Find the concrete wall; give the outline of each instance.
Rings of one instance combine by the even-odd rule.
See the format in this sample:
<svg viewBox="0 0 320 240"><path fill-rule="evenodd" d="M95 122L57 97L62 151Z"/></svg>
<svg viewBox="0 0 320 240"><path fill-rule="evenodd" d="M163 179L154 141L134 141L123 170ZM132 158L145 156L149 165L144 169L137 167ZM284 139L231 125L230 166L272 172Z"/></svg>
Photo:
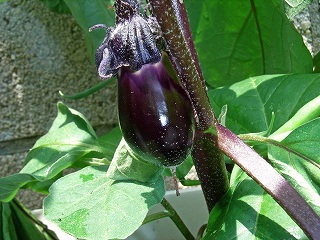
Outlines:
<svg viewBox="0 0 320 240"><path fill-rule="evenodd" d="M71 15L62 15L51 12L38 0L9 0L0 4L0 177L20 171L27 152L41 135L45 134L51 125L56 115L56 104L59 100L83 113L99 132L105 131L117 122L116 109L116 84L104 89L85 99L75 101L62 99L58 93L60 89L66 94L71 94L79 92L93 86L101 81L97 75L95 67L89 60L83 36L82 31ZM22 194L24 201L30 208L41 207L41 201L35 201L34 198L39 199L38 195L31 195L27 192Z"/></svg>
<svg viewBox="0 0 320 240"><path fill-rule="evenodd" d="M0 177L6 176L19 171L22 167L24 159L28 150L40 136L46 133L56 115L56 103L60 100L81 112L89 119L98 132L105 132L117 121L115 100L116 96L116 88L115 84L83 100L72 101L62 100L58 93L60 89L66 94L76 93L96 84L101 80L97 77L95 68L88 58L81 29L77 25L71 16L57 14L50 11L38 0L8 0L0 5ZM320 18L318 1L314 1L314 3L294 20L295 24L304 37L305 42L311 52L316 55L320 48ZM42 196L25 190L18 195L29 208L40 208Z"/></svg>

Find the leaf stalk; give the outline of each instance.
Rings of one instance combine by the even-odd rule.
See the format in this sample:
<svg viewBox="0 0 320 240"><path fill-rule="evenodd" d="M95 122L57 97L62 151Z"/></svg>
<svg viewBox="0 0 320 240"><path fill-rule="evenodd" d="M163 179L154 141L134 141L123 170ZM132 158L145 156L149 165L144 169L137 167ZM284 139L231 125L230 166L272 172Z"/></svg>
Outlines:
<svg viewBox="0 0 320 240"><path fill-rule="evenodd" d="M182 220L178 214L168 201L164 198L163 199L161 203L164 208L170 213L170 216L169 216L171 219L175 224L186 239L187 240L194 240L195 238L193 235Z"/></svg>

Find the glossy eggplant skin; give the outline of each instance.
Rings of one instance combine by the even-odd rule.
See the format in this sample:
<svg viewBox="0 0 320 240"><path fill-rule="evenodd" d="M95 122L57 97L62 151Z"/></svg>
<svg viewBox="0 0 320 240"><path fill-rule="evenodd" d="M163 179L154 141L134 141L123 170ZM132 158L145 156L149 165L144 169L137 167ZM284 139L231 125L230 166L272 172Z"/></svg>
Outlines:
<svg viewBox="0 0 320 240"><path fill-rule="evenodd" d="M133 71L126 67L121 67L118 77L118 108L120 125L124 138L131 149L135 152L165 166L174 166L179 164L185 160L191 149L194 136L194 118L193 109L189 98L177 79L169 74L161 60L160 62L153 64L151 63L143 65L139 71Z"/></svg>

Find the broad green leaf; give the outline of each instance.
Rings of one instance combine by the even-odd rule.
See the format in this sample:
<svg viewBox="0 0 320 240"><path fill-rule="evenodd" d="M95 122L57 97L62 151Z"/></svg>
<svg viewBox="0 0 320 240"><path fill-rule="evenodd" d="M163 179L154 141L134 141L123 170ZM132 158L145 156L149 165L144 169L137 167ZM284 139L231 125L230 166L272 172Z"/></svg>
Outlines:
<svg viewBox="0 0 320 240"><path fill-rule="evenodd" d="M114 12L112 8L114 2L110 0L93 0L89 1L85 0L64 0L70 9L71 12L74 17L83 30L85 37L88 51L93 62L94 56L96 50L102 42L106 34L104 30L97 30L89 33L89 28L97 24L105 24L108 26L114 26Z"/></svg>
<svg viewBox="0 0 320 240"><path fill-rule="evenodd" d="M124 139L122 139L114 155L114 157L111 163L107 173L107 177L114 180L133 180L143 182L148 182L158 172L162 172L163 168L158 164L147 160L133 153L133 152L126 143Z"/></svg>
<svg viewBox="0 0 320 240"><path fill-rule="evenodd" d="M279 146L270 145L268 155L272 163L290 183L308 202L320 216L320 155L317 149L320 149L320 117L303 125L295 130L282 141L281 145L287 149L280 148Z"/></svg>
<svg viewBox="0 0 320 240"><path fill-rule="evenodd" d="M237 134L250 133L259 133L267 130L270 124L273 112L274 114L274 121L271 133L278 129L290 119L300 109L309 102L319 96L320 82L320 74L294 74L290 75L269 75L254 77L247 79L229 86L208 91L210 100L216 115L219 115L221 108L225 105L229 106L226 117L226 126Z"/></svg>
<svg viewBox="0 0 320 240"><path fill-rule="evenodd" d="M314 1L312 0L285 0L285 11L288 17L288 18L292 20L294 17L296 15L302 11L304 9L310 4Z"/></svg>
<svg viewBox="0 0 320 240"><path fill-rule="evenodd" d="M100 166L98 167L87 167L77 172L68 175L60 179L53 184L50 189L50 193L44 201L44 214L47 219L56 223L66 232L82 239L124 239L133 233L141 224L150 208L161 201L164 195L164 184L163 177L159 174L155 175L153 179L146 183L131 181L114 181L106 177L107 166Z"/></svg>
<svg viewBox="0 0 320 240"><path fill-rule="evenodd" d="M204 76L209 85L215 87L228 85L246 78L253 76L265 74L286 73L312 73L312 60L311 55L305 46L301 36L295 29L292 24L287 18L284 11L284 2L280 0L228 1L206 0L201 1L195 0L188 0L186 4L195 42L198 52Z"/></svg>
<svg viewBox="0 0 320 240"><path fill-rule="evenodd" d="M99 143L94 131L86 118L80 113L75 110L69 108L65 105L61 103L58 103L58 114L49 132L38 140L27 156L25 166L19 173L27 173L31 174L40 181L43 181L52 178L65 169L73 165L74 162L84 160L89 153L91 159L94 156L102 161L105 156L109 153L108 150L99 145Z"/></svg>
<svg viewBox="0 0 320 240"><path fill-rule="evenodd" d="M278 204L255 182L243 172L241 171L234 183L226 194L213 209L210 214L207 229L207 233L203 239L206 240L217 239L215 240L234 239L244 240L251 239L307 239L303 232ZM239 173L237 166L235 171Z"/></svg>

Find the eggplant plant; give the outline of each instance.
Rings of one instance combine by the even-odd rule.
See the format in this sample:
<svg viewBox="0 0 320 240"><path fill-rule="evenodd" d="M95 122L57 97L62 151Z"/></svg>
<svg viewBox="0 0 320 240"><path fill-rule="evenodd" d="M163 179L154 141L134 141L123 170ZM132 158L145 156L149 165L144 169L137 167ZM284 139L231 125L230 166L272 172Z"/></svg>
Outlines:
<svg viewBox="0 0 320 240"><path fill-rule="evenodd" d="M319 53L313 58L289 20L302 7L289 1L275 0L222 1L202 0L148 0L145 4L135 0L95 1L64 0L67 6L84 31L89 53L96 64L99 75L104 81L100 84L73 96L62 96L76 99L92 94L117 78L118 82L118 94L119 126L103 136L97 136L89 122L81 113L59 102L57 116L48 133L39 139L27 155L24 167L19 173L0 179L0 198L4 213L9 213L7 202L12 201L20 188L28 188L48 194L44 201L44 213L46 218L57 224L66 232L80 239L125 239L143 224L166 217L171 218L187 239L195 239L172 208L165 198L164 176L172 173L166 169L174 167L176 175L183 185L201 184L210 215L206 228L200 228L197 239L319 239L320 233L320 156L318 150L320 146L320 96ZM191 181L185 178L193 164L200 181ZM147 216L149 209L160 203L168 210ZM14 220L7 214L2 214L0 222L5 226ZM63 171L69 168L77 169L74 173L63 176ZM10 236L10 231L0 231L1 236ZM55 239L54 235L47 233L44 239Z"/></svg>

